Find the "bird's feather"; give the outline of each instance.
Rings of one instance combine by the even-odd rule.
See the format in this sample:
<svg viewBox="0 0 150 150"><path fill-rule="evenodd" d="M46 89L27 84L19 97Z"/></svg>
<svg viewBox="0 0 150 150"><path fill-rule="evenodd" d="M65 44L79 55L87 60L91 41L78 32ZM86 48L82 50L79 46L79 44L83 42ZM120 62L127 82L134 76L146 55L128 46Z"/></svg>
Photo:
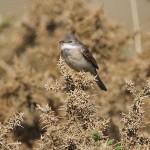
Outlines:
<svg viewBox="0 0 150 150"><path fill-rule="evenodd" d="M95 69L99 69L99 68L95 59L86 47L87 46L83 46L83 49L82 47L81 52L85 59L89 61L94 67Z"/></svg>

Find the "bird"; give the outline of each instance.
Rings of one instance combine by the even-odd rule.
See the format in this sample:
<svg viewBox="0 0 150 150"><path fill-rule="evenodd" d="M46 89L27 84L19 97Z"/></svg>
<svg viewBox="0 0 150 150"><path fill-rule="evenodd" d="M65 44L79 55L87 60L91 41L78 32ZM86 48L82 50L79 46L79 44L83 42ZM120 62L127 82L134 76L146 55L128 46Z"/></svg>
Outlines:
<svg viewBox="0 0 150 150"><path fill-rule="evenodd" d="M97 72L97 69L99 69L98 65L95 59L92 55L91 53L85 45L81 43L75 35L74 33L68 33L66 34L65 34L61 41L59 41L61 51L61 55L64 60L69 67L74 70L78 72L82 71L83 72L90 72L94 77L95 75L95 80L99 88L104 91L107 91L107 89L105 85L102 81Z"/></svg>

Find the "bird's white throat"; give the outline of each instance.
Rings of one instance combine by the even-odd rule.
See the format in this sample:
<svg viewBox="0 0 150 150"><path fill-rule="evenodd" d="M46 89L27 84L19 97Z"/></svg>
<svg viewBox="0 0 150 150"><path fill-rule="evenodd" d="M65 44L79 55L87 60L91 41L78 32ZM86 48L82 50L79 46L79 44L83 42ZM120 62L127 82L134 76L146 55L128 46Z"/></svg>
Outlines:
<svg viewBox="0 0 150 150"><path fill-rule="evenodd" d="M77 49L78 47L78 46L66 43L65 43L61 45L61 49Z"/></svg>

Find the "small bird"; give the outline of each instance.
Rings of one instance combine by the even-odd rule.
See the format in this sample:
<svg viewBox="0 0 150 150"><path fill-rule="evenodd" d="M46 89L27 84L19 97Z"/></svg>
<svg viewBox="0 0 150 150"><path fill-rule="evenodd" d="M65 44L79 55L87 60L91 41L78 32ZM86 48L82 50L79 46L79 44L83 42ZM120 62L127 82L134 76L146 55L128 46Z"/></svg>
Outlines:
<svg viewBox="0 0 150 150"><path fill-rule="evenodd" d="M65 35L63 39L59 42L61 50L61 55L64 60L69 67L78 72L82 71L86 72L90 72L91 74L95 76L96 82L98 86L101 90L107 91L107 89L106 87L100 78L98 74L96 69L100 69L99 68L96 61L90 52L85 45L80 42L73 33L69 33Z"/></svg>

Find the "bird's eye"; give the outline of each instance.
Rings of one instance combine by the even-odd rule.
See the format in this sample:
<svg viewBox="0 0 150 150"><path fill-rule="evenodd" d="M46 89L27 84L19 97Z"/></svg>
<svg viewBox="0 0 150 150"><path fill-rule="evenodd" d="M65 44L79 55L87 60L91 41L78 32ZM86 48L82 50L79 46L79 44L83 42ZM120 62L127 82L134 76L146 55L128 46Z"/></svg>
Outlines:
<svg viewBox="0 0 150 150"><path fill-rule="evenodd" d="M72 41L67 41L70 43L72 43Z"/></svg>

